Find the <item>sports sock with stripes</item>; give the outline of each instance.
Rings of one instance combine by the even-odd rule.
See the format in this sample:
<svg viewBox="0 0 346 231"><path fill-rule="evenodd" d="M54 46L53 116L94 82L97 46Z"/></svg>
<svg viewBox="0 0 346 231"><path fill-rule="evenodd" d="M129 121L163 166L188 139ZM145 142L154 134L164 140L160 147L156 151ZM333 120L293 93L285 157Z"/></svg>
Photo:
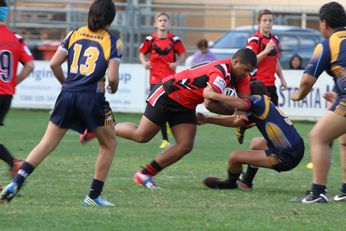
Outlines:
<svg viewBox="0 0 346 231"><path fill-rule="evenodd" d="M162 169L159 165L154 159L152 162L144 167L143 168L141 172L146 175L153 176L155 176L158 172L162 170Z"/></svg>
<svg viewBox="0 0 346 231"><path fill-rule="evenodd" d="M104 183L103 181L100 181L96 179L93 179L90 189L88 196L92 199L94 199L98 197L101 193L103 189Z"/></svg>

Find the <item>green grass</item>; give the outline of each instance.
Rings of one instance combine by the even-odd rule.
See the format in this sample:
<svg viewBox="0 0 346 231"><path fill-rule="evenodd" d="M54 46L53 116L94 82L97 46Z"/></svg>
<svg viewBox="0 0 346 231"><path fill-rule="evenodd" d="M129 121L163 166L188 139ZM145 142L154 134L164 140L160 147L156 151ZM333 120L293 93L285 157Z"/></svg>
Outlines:
<svg viewBox="0 0 346 231"><path fill-rule="evenodd" d="M246 139L243 145L236 144L234 129L210 125L199 127L193 151L182 160L163 171L155 178L161 189L152 192L132 183L132 176L140 166L150 162L159 151L160 137L156 137L148 144L139 144L119 138L117 151L110 174L103 193L110 201L116 203L116 208L86 208L81 206L84 195L87 194L94 170L94 164L98 148L96 140L84 145L79 145L79 135L73 131L68 132L61 144L35 171L26 182L20 196L14 199L11 203L0 206L0 230L60 230L155 230L159 231L168 230L276 230L346 230L345 218L346 204L340 203L305 205L287 202L290 198L300 195L310 188L311 172L305 166L309 161L309 150L307 145L304 160L294 171L279 174L271 170L261 169L256 177L253 191L247 192L237 190L227 191L209 190L200 183L207 176L225 177L226 173L227 158L232 151L247 148L252 137L260 135L256 128L246 131ZM45 111L11 110L7 117L6 126L1 128L0 139L14 155L23 159L40 139L49 119L49 113ZM334 144L333 163L329 177L329 196L333 196L338 190L342 181L337 144ZM299 122L295 124L307 143L307 135L313 124L308 122ZM117 121L139 121L140 115L116 114ZM0 162L1 184L6 184L9 179L5 164Z"/></svg>

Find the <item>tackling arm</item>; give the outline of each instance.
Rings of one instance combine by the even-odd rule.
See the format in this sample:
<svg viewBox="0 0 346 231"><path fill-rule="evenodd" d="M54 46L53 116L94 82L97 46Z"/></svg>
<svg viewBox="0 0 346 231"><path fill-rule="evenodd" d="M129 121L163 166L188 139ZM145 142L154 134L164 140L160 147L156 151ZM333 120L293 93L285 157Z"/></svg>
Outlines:
<svg viewBox="0 0 346 231"><path fill-rule="evenodd" d="M311 90L313 86L317 80L318 79L311 75L310 74L304 73L301 80L299 89L298 90L293 92L291 96L291 99L295 101L297 101L301 100L306 97L306 96Z"/></svg>

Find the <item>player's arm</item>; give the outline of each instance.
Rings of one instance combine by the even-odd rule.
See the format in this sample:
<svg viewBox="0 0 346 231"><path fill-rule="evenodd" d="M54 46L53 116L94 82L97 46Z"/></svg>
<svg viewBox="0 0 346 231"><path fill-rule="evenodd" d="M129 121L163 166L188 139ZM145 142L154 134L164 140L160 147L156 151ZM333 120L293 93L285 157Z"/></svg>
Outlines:
<svg viewBox="0 0 346 231"><path fill-rule="evenodd" d="M28 76L30 75L30 74L34 69L34 61L30 61L26 63L25 63L23 67L17 77L16 84L17 85L21 82Z"/></svg>
<svg viewBox="0 0 346 231"><path fill-rule="evenodd" d="M204 89L203 94L204 98L208 100L219 102L221 102L226 106L235 108L242 111L247 111L250 109L251 105L251 104L248 100L244 99L241 99L237 97L231 96L227 96L217 93L208 83L208 86Z"/></svg>
<svg viewBox="0 0 346 231"><path fill-rule="evenodd" d="M139 53L139 58L140 62L144 65L145 69L151 69L151 65L150 61L147 61L146 58L145 54L142 52Z"/></svg>
<svg viewBox="0 0 346 231"><path fill-rule="evenodd" d="M315 47L312 57L307 66L300 82L300 85L298 90L294 91L291 95L291 99L295 101L303 100L306 96L311 90L313 86L322 72L323 72L328 64L328 62L330 59L330 54L327 52L328 48L327 50L328 45L325 45L324 49L322 43L321 43Z"/></svg>
<svg viewBox="0 0 346 231"><path fill-rule="evenodd" d="M280 63L278 59L276 66L276 73L279 78L284 89L285 90L287 90L287 84L284 78L281 64Z"/></svg>
<svg viewBox="0 0 346 231"><path fill-rule="evenodd" d="M204 104L207 109L211 112L224 115L231 115L235 112L234 107L229 107L231 106L226 105L222 102L218 102L214 100L209 100L211 99L204 98ZM214 92L216 93L214 94L220 94L218 93Z"/></svg>
<svg viewBox="0 0 346 231"><path fill-rule="evenodd" d="M298 101L304 99L306 96L311 90L313 86L317 80L318 79L308 73L304 73L301 80L300 85L298 90L293 92L291 95L291 99L295 101Z"/></svg>
<svg viewBox="0 0 346 231"><path fill-rule="evenodd" d="M118 60L114 59L112 59L109 61L108 68L108 84L107 88L109 92L113 94L114 93L118 90L119 78L119 68L120 64Z"/></svg>
<svg viewBox="0 0 346 231"><path fill-rule="evenodd" d="M197 119L197 124L199 125L208 124L206 123L213 124L214 124L227 127L237 127L245 124L244 120L240 117L238 116L224 115L213 115L215 116L209 115L205 115L201 113L197 113L196 117Z"/></svg>
<svg viewBox="0 0 346 231"><path fill-rule="evenodd" d="M61 66L65 61L67 57L66 50L62 49L64 48L59 47L52 58L50 62L50 67L55 76L62 85L65 79L65 76L63 72L62 66Z"/></svg>

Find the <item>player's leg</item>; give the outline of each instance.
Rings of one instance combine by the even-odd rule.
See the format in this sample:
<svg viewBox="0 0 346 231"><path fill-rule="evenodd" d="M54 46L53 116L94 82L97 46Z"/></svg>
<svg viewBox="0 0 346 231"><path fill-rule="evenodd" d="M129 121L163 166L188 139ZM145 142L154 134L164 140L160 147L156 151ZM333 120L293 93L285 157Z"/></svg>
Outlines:
<svg viewBox="0 0 346 231"><path fill-rule="evenodd" d="M164 122L161 126L161 128L162 142L159 147L163 149L167 148L167 146L168 148L170 144L168 138L167 125L166 127L167 122Z"/></svg>
<svg viewBox="0 0 346 231"><path fill-rule="evenodd" d="M331 111L327 111L314 126L309 135L310 148L310 152L311 158L313 165L313 175L311 191L312 191L312 197L307 198L312 202L316 202L314 198L318 199L322 193L325 198L328 172L330 167L331 155L330 147L329 145L332 140L338 137L346 132L346 118L343 117Z"/></svg>
<svg viewBox="0 0 346 231"><path fill-rule="evenodd" d="M252 188L252 183L254 178L257 173L258 169L258 167L253 165L248 165L246 170L244 174L241 174L240 178L239 187L243 189L248 189ZM256 137L254 138L253 138L250 145L250 149L253 150L267 150L268 148L266 140L262 137Z"/></svg>
<svg viewBox="0 0 346 231"><path fill-rule="evenodd" d="M110 170L113 158L116 148L116 144L115 131L114 126L103 126L95 129L94 135L95 134L99 144L99 153L95 165L95 171L92 183L90 189L89 193L84 200L83 203L84 206L114 206L114 204L108 201L100 195L103 191L104 183Z"/></svg>
<svg viewBox="0 0 346 231"><path fill-rule="evenodd" d="M21 168L16 175L11 183L4 188L0 195L0 203L5 201L5 200L9 201L15 196L22 186L25 180L44 159L56 148L62 139L65 134L67 130L60 127L50 121L47 128L45 133L40 142L34 148L30 153L23 164Z"/></svg>
<svg viewBox="0 0 346 231"><path fill-rule="evenodd" d="M243 151L236 151L231 154L228 163L228 178L223 179L212 177L206 178L203 183L208 187L216 189L230 189L237 188L237 181L239 177L242 172L242 165L247 164L256 166L260 167L271 168L278 163L278 159L274 156L268 156L264 150L247 150Z"/></svg>
<svg viewBox="0 0 346 231"><path fill-rule="evenodd" d="M160 128L161 127L154 123L150 120L144 115L143 115L139 124L138 125L133 123L128 122L118 123L115 125L115 129L116 135L123 138L128 139L141 143L145 143L149 141L159 132Z"/></svg>
<svg viewBox="0 0 346 231"><path fill-rule="evenodd" d="M340 135L339 140L340 160L341 162L343 177L343 183L340 190L340 193L333 198L335 202L342 201L346 201L346 134L345 134L341 136Z"/></svg>

